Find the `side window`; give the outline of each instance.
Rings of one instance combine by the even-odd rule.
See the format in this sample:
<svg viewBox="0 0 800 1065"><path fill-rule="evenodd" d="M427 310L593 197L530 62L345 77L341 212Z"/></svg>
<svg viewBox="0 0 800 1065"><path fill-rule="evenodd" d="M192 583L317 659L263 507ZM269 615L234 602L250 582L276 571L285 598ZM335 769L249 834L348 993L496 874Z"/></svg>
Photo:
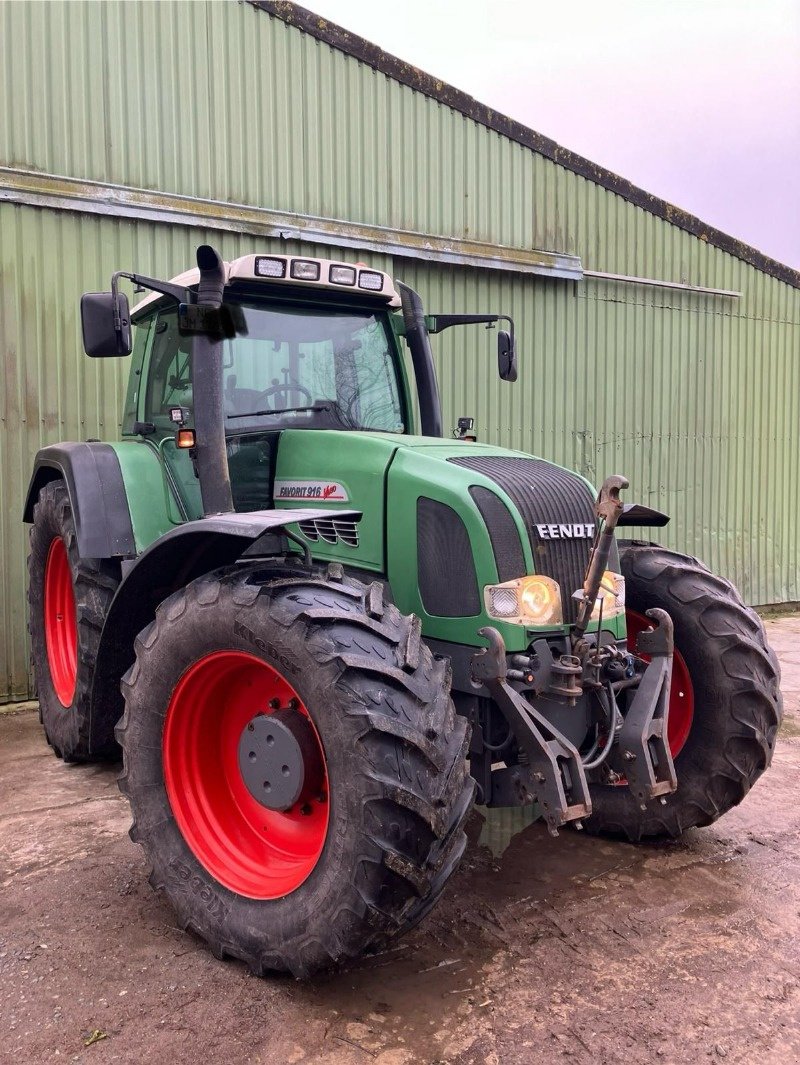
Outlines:
<svg viewBox="0 0 800 1065"><path fill-rule="evenodd" d="M382 322L373 320L355 334L356 343L353 355L353 366L356 383L353 401L358 407L357 423L365 428L402 432L404 428L401 402L397 384L397 379Z"/></svg>
<svg viewBox="0 0 800 1065"><path fill-rule="evenodd" d="M151 352L148 369L145 403L145 419L155 425L158 433L172 432L174 427L169 418L169 407L181 406L192 409L193 403L191 374L190 339L179 335L177 313L173 307L161 312L153 319Z"/></svg>
<svg viewBox="0 0 800 1065"><path fill-rule="evenodd" d="M137 418L139 398L142 379L142 371L145 354L148 348L153 319L153 317L135 326L134 343L131 359L121 430L123 435L133 435L133 428Z"/></svg>

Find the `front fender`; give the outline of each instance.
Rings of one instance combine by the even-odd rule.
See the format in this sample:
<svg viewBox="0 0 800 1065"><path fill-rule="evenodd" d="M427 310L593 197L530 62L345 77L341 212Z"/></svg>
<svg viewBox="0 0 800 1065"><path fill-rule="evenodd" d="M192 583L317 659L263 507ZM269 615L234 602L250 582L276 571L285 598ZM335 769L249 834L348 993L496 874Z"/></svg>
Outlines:
<svg viewBox="0 0 800 1065"><path fill-rule="evenodd" d="M66 485L76 530L78 553L83 558L124 558L136 555L136 547L123 476L117 454L110 444L98 442L65 442L41 448L36 456L22 519L30 524L33 520L33 511L41 489L52 480L63 479Z"/></svg>
<svg viewBox="0 0 800 1065"><path fill-rule="evenodd" d="M263 554L277 556L286 553L286 538L280 534L286 526L302 520L336 517L361 518L358 512L303 508L214 515L184 524L165 534L145 551L127 572L110 606L101 635L91 693L91 712L93 727L103 730L96 735L110 735L123 710L120 680L134 660L134 639L153 620L158 605L170 595L196 578L218 568L231 565L266 534L273 534L263 546Z"/></svg>

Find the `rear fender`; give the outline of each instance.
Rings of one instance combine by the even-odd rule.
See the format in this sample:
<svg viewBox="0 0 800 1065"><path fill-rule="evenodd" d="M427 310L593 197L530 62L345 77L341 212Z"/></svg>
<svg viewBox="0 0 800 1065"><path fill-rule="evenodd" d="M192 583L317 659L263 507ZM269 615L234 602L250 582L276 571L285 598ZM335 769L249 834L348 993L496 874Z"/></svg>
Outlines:
<svg viewBox="0 0 800 1065"><path fill-rule="evenodd" d="M134 662L134 638L154 619L157 606L176 591L201 575L234 563L259 541L257 557L276 557L287 553L285 526L303 520L336 516L360 518L359 512L303 508L214 515L184 524L167 533L146 550L128 570L111 604L101 635L91 695L92 723L110 732L122 714L121 677Z"/></svg>

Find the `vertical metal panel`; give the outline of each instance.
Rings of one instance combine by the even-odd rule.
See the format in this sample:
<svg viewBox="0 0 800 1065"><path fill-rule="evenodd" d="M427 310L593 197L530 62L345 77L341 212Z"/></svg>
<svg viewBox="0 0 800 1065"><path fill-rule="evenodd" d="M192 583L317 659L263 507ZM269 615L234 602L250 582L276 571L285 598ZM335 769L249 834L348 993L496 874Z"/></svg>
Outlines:
<svg viewBox="0 0 800 1065"><path fill-rule="evenodd" d="M738 584L749 602L800 601L800 460L796 438L800 414L800 293L570 171L246 4L204 2L0 4L0 165L528 248L546 248L579 255L588 269L661 278L742 291L740 301L589 279L582 284L396 261L395 274L418 288L431 310L506 311L517 320L522 363L520 382L513 386L497 380L491 337L478 328L448 332L435 339L447 426L460 414L474 414L483 438L558 460L599 481L609 472L624 472L632 480L631 496L673 513L664 541L697 554ZM0 399L0 552L0 698L27 693L23 606L25 537L19 518L32 457L39 445L63 438L115 435L125 364L89 361L80 354L76 306L81 290L106 286L112 269L126 266L167 276L190 264L202 231L6 205L0 205L0 282L3 389ZM261 241L231 235L220 241L228 258L254 249Z"/></svg>

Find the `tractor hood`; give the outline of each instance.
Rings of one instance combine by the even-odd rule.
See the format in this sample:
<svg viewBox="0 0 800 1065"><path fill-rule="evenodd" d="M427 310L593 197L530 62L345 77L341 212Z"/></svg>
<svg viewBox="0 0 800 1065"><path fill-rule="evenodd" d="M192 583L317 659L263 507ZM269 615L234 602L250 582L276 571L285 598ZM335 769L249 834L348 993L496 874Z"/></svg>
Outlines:
<svg viewBox="0 0 800 1065"><path fill-rule="evenodd" d="M360 523L336 521L300 523L301 532L310 541L314 555L388 577L395 602L402 611L419 614L427 637L477 646L482 644L476 630L487 623L500 628L510 650L527 647L530 630L490 619L485 613L483 587L537 572L552 577L560 586L565 626L574 620L576 604L572 594L582 585L594 533L594 492L590 484L578 475L545 460L494 446L449 440L365 432L285 431L280 436L274 486L276 507L348 507L363 513Z"/></svg>

